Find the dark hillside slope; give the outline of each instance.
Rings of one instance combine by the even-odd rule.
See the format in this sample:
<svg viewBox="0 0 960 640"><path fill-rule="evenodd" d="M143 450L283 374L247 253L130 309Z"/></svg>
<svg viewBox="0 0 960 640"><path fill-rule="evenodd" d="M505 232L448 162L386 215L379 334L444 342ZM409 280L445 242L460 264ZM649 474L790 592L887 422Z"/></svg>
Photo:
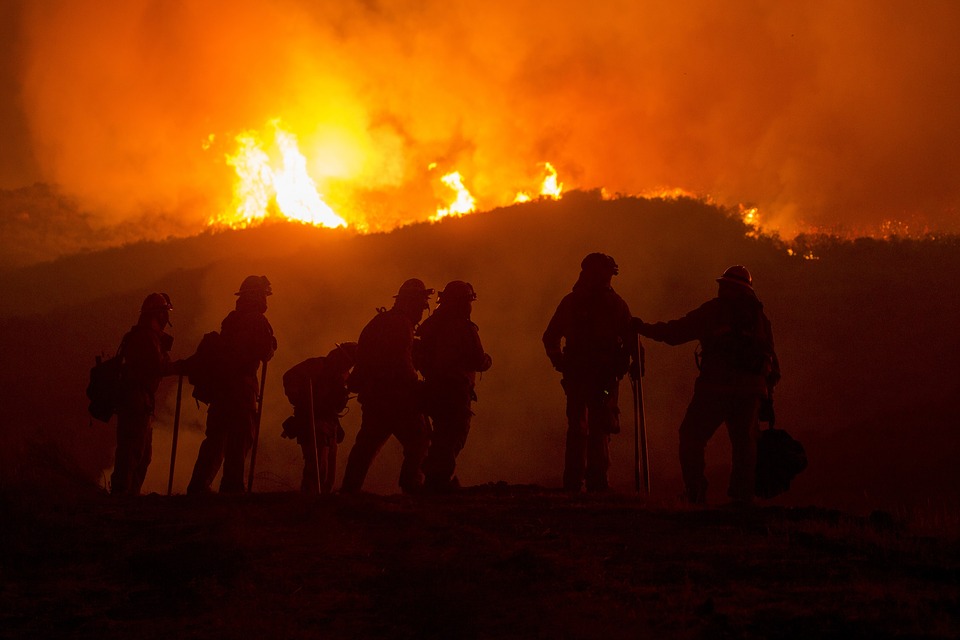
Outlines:
<svg viewBox="0 0 960 640"><path fill-rule="evenodd" d="M300 449L278 435L289 408L280 390L280 374L301 359L326 352L334 342L354 338L379 306L389 306L401 281L418 276L437 289L453 278L469 280L479 293L473 316L495 364L479 381L476 417L457 472L464 485L501 481L558 485L563 445L563 400L557 377L543 353L540 336L557 303L574 283L582 256L594 250L612 254L622 269L614 284L635 314L651 321L679 316L715 294L714 278L731 263L747 264L774 326L784 377L776 399L780 424L806 444L811 464L785 500L865 508L930 498L956 500L960 490L953 471L960 447L955 430L960 376L957 372L960 248L955 240L818 242L815 261L792 255L776 240L748 238L742 222L702 202L625 199L604 201L592 194L572 193L559 202L536 202L371 236L285 224L159 243L146 243L73 257L1 275L0 334L5 361L0 388L7 415L3 425L4 481L30 480L37 458L79 477L100 482L112 463L113 428L88 421L83 392L95 352L113 350L147 292L164 289L173 299L174 358L191 354L203 332L214 329L233 305L235 288L248 273L267 274L275 286L268 313L281 347L269 370L257 479L260 490L294 489L298 484ZM674 348L647 343L646 402L654 486L658 499L671 500L679 491L675 433L696 377L692 344ZM147 491L165 490L175 381L163 385ZM187 397L174 491L182 491L202 433L203 414ZM625 433L613 439L613 487L630 491L633 475L628 386L622 385ZM373 465L367 488L382 493L394 492L399 454L391 443ZM714 500L723 500L729 446L720 434L707 450ZM359 408L351 403L344 456L359 425Z"/></svg>

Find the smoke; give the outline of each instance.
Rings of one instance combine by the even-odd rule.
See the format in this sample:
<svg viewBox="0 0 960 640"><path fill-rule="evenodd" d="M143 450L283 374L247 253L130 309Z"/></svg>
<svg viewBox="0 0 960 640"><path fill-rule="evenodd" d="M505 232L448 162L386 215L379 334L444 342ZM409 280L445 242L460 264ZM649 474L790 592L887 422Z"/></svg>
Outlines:
<svg viewBox="0 0 960 640"><path fill-rule="evenodd" d="M407 2L208 1L146 0L100 3L52 0L6 5L1 79L11 89L0 102L12 133L2 155L0 185L20 187L26 178L58 184L105 226L165 214L164 233L196 233L210 216L231 206L232 173L224 161L236 134L278 118L297 135L311 172L328 201L351 220L379 228L428 217L444 192L437 182L443 171L459 170L481 209L507 204L551 162L567 187L633 193L674 185L729 203L757 204L766 223L789 234L818 225L865 230L889 219L909 220L948 230L956 230L960 128L954 114L960 91L960 53L954 43L960 5L945 0L917 3L872 1L784 3L636 2Z"/></svg>

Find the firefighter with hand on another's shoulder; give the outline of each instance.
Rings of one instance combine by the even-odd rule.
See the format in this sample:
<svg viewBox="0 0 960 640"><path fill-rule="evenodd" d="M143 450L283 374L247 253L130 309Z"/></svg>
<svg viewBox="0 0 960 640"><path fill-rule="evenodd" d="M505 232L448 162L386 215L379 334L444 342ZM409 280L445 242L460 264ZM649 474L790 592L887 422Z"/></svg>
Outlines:
<svg viewBox="0 0 960 640"><path fill-rule="evenodd" d="M736 505L750 505L755 493L757 443L762 402L770 398L774 387L780 378L779 363L775 352L772 328L753 287L752 276L743 265L730 266L718 279L718 295L679 319L651 324L634 317L633 326L643 336L672 345L699 340L702 351L694 393L680 427L679 438L680 461L685 488L685 499L692 504L706 503L705 450L707 443L722 423L726 423L732 447L732 466L728 494Z"/></svg>

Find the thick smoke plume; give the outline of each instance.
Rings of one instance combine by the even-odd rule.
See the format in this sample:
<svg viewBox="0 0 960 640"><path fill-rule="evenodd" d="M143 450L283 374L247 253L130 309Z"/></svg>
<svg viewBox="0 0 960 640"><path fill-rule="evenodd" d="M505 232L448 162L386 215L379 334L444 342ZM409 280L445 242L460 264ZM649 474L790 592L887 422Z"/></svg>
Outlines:
<svg viewBox="0 0 960 640"><path fill-rule="evenodd" d="M329 202L356 221L380 228L424 218L436 209L439 172L460 170L482 209L502 205L536 179L544 160L553 164L568 187L634 194L673 185L729 203L756 203L767 223L789 235L816 225L872 230L891 218L955 231L960 169L956 107L960 93L960 50L954 44L960 5L949 1L895 2L716 3L697 0L658 2L369 2L131 0L120 3L52 1L6 3L0 14L4 45L0 45L4 147L0 161L0 186L13 190L35 181L56 183L104 226L163 215L165 233L195 234L210 216L230 206L232 173L224 161L236 134L278 118L298 136L311 173Z"/></svg>

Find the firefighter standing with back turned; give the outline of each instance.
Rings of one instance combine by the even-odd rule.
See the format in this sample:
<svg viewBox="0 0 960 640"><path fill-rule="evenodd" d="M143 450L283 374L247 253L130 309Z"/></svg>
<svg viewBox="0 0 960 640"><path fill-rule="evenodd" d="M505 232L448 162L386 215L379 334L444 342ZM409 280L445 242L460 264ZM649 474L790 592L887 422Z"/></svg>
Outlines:
<svg viewBox="0 0 960 640"><path fill-rule="evenodd" d="M221 324L223 359L222 377L219 381L208 410L206 431L187 491L191 494L209 493L211 484L222 466L223 470L220 486L220 493L244 493L244 463L254 438L259 390L257 373L261 363L271 359L277 347L272 328L264 314L267 308L266 296L272 295L272 288L266 276L252 276L244 279L237 294L236 308L228 314Z"/></svg>
<svg viewBox="0 0 960 640"><path fill-rule="evenodd" d="M608 488L609 448L610 435L620 432L618 399L620 379L629 371L634 376L639 375L639 356L636 335L631 328L631 316L627 303L611 288L612 277L620 272L613 258L603 253L591 253L582 260L580 274L572 292L563 298L543 335L543 341L547 354L555 368L563 374L562 385L566 394L567 433L563 486L566 491L579 492L585 482L587 491L603 491Z"/></svg>
<svg viewBox="0 0 960 640"><path fill-rule="evenodd" d="M685 488L685 499L692 504L706 503L707 481L704 473L706 444L721 424L725 421L732 447L732 466L728 494L735 506L751 504L755 491L756 457L761 402L771 397L772 391L780 376L779 364L775 352L771 325L753 288L751 275L745 267L736 264L727 269L718 280L718 295L680 319L650 324L634 318L634 328L642 335L674 346L699 339L702 351L694 393L680 427L679 438L680 461Z"/></svg>
<svg viewBox="0 0 960 640"><path fill-rule="evenodd" d="M425 476L424 489L433 492L444 492L460 486L454 475L457 456L465 445L472 415L471 404L476 398L474 390L476 373L489 370L493 359L483 350L477 327L471 320L472 303L477 298L471 283L457 280L450 283L438 295L438 309L418 327L417 335L420 339L414 354L415 363L424 376L424 396L426 409L433 427L429 451L422 468Z"/></svg>
<svg viewBox="0 0 960 640"><path fill-rule="evenodd" d="M176 373L178 365L170 362L169 353L174 338L163 330L169 325L169 312L173 308L167 293L151 293L143 300L138 321L123 338L121 348L123 359L120 387L120 399L117 411L117 441L114 470L111 476L111 495L139 495L152 455L152 424L155 406L155 395L162 377Z"/></svg>
<svg viewBox="0 0 960 640"><path fill-rule="evenodd" d="M420 322L434 289L427 289L421 280L414 278L406 280L401 286L390 310L379 309L377 315L365 326L358 340L357 361L349 381L350 390L357 392L362 411L361 425L354 445L349 455L341 488L342 493L356 492L361 489L370 465L390 436L395 436L403 446L403 460L398 484L405 493L417 493L422 487L421 464L426 455L429 444L429 429L421 405L421 383L413 362L413 349L416 325Z"/></svg>

